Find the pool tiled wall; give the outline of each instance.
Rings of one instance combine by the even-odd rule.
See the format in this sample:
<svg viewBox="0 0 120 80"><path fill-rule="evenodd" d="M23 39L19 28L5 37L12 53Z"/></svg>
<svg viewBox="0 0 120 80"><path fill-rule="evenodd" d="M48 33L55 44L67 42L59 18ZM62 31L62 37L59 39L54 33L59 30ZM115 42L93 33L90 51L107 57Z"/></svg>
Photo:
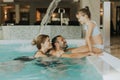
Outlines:
<svg viewBox="0 0 120 80"><path fill-rule="evenodd" d="M38 35L40 31L40 26L37 26L32 25L28 26L2 26L3 39L6 40L28 40L32 39ZM57 35L61 35L65 37L67 39L80 39L81 37L81 33L82 35L81 30L81 26L45 26L42 31L42 34L47 34L52 38Z"/></svg>

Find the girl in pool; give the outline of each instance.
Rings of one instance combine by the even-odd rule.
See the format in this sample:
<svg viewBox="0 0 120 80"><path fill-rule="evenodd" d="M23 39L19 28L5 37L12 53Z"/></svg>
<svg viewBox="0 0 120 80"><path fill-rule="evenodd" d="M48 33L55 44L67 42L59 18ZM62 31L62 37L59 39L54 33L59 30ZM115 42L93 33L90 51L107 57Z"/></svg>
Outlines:
<svg viewBox="0 0 120 80"><path fill-rule="evenodd" d="M73 49L72 51L73 53L76 52L90 52L91 54L95 53L99 54L97 53L101 53L104 47L103 44L103 39L100 31L98 26L97 25L95 21L91 20L91 15L90 11L88 7L86 7L81 9L77 12L76 16L78 20L80 23L85 25L86 34L85 37L86 45L82 46L78 48Z"/></svg>

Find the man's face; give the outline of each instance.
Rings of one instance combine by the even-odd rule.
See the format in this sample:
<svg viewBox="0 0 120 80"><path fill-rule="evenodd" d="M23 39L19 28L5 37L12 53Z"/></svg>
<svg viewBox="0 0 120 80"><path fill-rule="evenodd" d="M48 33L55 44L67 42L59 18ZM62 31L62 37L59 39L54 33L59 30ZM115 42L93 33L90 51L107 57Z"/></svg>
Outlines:
<svg viewBox="0 0 120 80"><path fill-rule="evenodd" d="M58 36L57 41L59 45L62 49L66 49L68 46L66 41L63 37L59 37Z"/></svg>

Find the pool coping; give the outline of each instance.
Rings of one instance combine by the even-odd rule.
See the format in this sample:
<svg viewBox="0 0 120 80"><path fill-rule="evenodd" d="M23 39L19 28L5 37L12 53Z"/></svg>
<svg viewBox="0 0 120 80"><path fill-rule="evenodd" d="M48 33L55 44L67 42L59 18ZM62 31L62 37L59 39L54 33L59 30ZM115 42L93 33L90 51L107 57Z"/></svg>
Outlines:
<svg viewBox="0 0 120 80"><path fill-rule="evenodd" d="M101 72L99 73L103 76L103 80L120 80L120 60L117 58L113 56L106 52L103 52L103 55L99 56L90 56L86 58L90 61L90 63L94 65L94 67L99 71L97 72Z"/></svg>

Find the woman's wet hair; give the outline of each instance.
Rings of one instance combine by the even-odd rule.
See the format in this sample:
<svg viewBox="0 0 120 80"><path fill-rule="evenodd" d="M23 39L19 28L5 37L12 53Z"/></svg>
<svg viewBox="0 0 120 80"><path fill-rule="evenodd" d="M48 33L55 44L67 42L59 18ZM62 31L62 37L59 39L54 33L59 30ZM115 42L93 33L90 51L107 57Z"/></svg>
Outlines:
<svg viewBox="0 0 120 80"><path fill-rule="evenodd" d="M77 14L82 13L83 17L85 15L89 16L87 17L91 19L91 14L88 6L87 6L84 8L80 9L77 13Z"/></svg>
<svg viewBox="0 0 120 80"><path fill-rule="evenodd" d="M44 43L47 37L48 39L49 37L50 36L43 34L39 35L38 35L36 39L33 39L32 44L33 45L37 45L35 46L39 49L41 49L41 43Z"/></svg>

